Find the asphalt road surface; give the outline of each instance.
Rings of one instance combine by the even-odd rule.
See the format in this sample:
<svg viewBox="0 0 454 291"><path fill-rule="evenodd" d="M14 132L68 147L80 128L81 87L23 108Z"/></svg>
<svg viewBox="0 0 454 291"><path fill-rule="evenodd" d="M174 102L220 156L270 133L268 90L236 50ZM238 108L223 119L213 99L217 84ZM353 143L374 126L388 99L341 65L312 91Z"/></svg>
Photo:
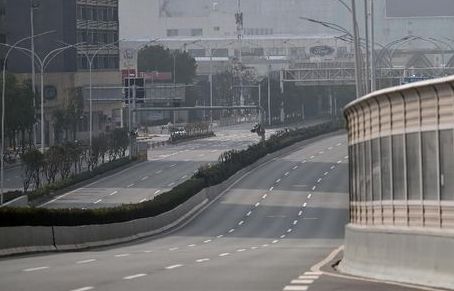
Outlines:
<svg viewBox="0 0 454 291"><path fill-rule="evenodd" d="M368 290L368 283L345 280L335 280L310 271L311 266L321 261L343 242L344 230L348 214L346 137L341 134L314 141L287 155L276 158L252 170L202 213L185 226L171 233L122 245L80 252L31 255L0 259L0 290L66 291L115 290L199 291L204 290L242 291L301 290ZM374 290L408 290L386 285Z"/></svg>
<svg viewBox="0 0 454 291"><path fill-rule="evenodd" d="M171 189L192 176L200 166L217 161L220 154L231 149L244 149L249 145L257 142L261 139L254 133L250 132L252 124L242 124L236 126L221 128L216 131L216 137L201 139L149 150L148 161L141 163L112 175L98 180L85 186L59 196L41 205L41 207L54 208L91 208L110 207L128 203L138 203L147 201ZM277 129L267 131L267 136L273 134ZM320 121L312 121L305 125L309 125Z"/></svg>

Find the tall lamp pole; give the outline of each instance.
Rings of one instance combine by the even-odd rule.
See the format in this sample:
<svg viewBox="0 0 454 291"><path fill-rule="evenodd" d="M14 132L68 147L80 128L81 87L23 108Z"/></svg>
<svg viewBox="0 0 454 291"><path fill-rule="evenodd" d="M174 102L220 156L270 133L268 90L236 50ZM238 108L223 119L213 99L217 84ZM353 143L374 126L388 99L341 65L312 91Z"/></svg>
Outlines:
<svg viewBox="0 0 454 291"><path fill-rule="evenodd" d="M36 92L36 76L35 63L35 59L34 55L35 55L34 26L34 11L37 10L40 5L39 0L30 0L30 20L31 42L31 63L32 81L33 101L33 106L35 109L36 105L36 98L35 100ZM33 134L34 144L35 146L37 142L36 127L36 122L33 128Z"/></svg>
<svg viewBox="0 0 454 291"><path fill-rule="evenodd" d="M44 34L39 34L41 35L37 35L26 37L17 41L13 45L9 45L1 44L8 47L3 63L2 72L2 98L1 102L2 106L1 115L1 147L0 166L1 170L0 171L0 205L2 205L4 201L4 163L5 141L5 106L6 84L6 70L7 60L9 56L13 49L17 49L20 43L29 39L43 35Z"/></svg>

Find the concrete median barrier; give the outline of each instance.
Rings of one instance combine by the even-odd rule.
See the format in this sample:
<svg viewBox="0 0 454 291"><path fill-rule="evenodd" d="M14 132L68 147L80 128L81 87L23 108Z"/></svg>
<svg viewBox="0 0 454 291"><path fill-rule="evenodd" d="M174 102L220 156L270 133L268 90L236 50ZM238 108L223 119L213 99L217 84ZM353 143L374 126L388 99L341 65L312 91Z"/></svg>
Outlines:
<svg viewBox="0 0 454 291"><path fill-rule="evenodd" d="M0 231L0 256L25 253L48 251L55 250L52 227L40 227L22 226L20 227L3 227Z"/></svg>
<svg viewBox="0 0 454 291"><path fill-rule="evenodd" d="M454 232L443 230L435 230L429 231L425 229L416 229L410 230L404 227L360 226L350 224L346 228L344 257L339 266L339 270L344 273L376 279L432 286L454 289L454 262L451 255L454 249Z"/></svg>

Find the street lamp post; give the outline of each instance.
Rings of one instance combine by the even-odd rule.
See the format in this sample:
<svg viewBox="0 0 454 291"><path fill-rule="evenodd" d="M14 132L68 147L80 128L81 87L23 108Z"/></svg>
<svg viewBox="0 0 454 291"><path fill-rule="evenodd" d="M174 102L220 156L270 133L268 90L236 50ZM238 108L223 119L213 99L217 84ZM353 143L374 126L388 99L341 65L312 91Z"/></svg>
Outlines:
<svg viewBox="0 0 454 291"><path fill-rule="evenodd" d="M48 33L48 32L42 34L26 37L17 41L12 45L1 44L8 47L3 63L2 72L2 98L1 103L2 101L1 122L1 148L0 165L1 169L0 180L0 205L2 205L4 201L4 163L5 141L5 106L6 84L6 70L7 60L10 54L14 49L18 49L18 45L22 42L35 37L41 36Z"/></svg>

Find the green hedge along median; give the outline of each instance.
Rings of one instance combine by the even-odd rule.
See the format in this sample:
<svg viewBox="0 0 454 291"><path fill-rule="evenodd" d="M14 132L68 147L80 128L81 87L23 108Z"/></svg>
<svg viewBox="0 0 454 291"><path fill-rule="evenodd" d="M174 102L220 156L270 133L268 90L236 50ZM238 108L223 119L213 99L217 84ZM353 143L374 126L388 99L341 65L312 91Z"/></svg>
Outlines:
<svg viewBox="0 0 454 291"><path fill-rule="evenodd" d="M80 209L55 209L33 208L0 208L0 226L71 226L114 223L155 216L171 210L184 202L205 188L221 183L243 168L255 162L266 155L291 145L297 142L342 128L340 123L326 123L302 129L281 131L272 136L267 140L250 146L244 150L233 150L223 153L216 164L201 167L190 179L175 187L171 190L156 197L152 200L137 204L129 204L111 208L91 209L84 210Z"/></svg>

